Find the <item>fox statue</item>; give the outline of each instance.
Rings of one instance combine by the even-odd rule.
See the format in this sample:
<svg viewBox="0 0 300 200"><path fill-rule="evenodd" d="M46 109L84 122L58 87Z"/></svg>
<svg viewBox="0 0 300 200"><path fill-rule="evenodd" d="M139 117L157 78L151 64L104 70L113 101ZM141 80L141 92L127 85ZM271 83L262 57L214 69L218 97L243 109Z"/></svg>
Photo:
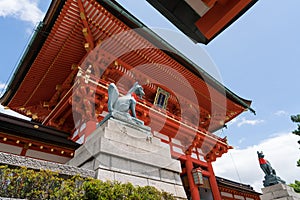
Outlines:
<svg viewBox="0 0 300 200"><path fill-rule="evenodd" d="M264 160L264 156L263 152L261 152L257 151L259 163L261 168L265 174L265 176L263 182L264 187L266 187L280 183L285 184L285 181L280 178L280 177L276 175L276 171L272 168L271 164L265 159Z"/></svg>
<svg viewBox="0 0 300 200"><path fill-rule="evenodd" d="M124 122L125 121L130 122L137 125L144 125L144 121L137 119L135 107L136 107L137 99L138 98L142 99L142 98L145 94L143 89L141 85L139 85L137 81L134 84L129 90L126 95L120 97L119 92L115 84L111 83L108 87L108 111L109 113L105 117L98 125L99 126L102 124L111 117L114 118L122 118ZM129 113L130 110L131 116Z"/></svg>
<svg viewBox="0 0 300 200"><path fill-rule="evenodd" d="M266 175L276 175L276 171L272 168L271 164L265 159L264 160L264 156L263 152L261 152L257 151L259 162L261 168L265 174Z"/></svg>

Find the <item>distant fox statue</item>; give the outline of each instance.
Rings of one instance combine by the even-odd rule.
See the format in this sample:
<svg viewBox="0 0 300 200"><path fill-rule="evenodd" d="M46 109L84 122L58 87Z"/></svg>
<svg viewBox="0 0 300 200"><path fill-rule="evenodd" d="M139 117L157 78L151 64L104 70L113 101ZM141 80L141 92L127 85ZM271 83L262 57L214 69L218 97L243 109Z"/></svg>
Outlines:
<svg viewBox="0 0 300 200"><path fill-rule="evenodd" d="M280 183L286 184L285 183L285 181L281 180L281 178L276 175L276 171L272 168L271 164L265 159L264 160L264 156L263 152L261 152L257 151L259 163L261 168L265 174L265 180L263 182L264 187L270 186L273 185Z"/></svg>
<svg viewBox="0 0 300 200"><path fill-rule="evenodd" d="M272 168L271 164L265 159L264 160L264 156L263 152L261 152L257 151L259 162L261 168L265 174L266 175L272 175L270 174L276 175L276 171Z"/></svg>

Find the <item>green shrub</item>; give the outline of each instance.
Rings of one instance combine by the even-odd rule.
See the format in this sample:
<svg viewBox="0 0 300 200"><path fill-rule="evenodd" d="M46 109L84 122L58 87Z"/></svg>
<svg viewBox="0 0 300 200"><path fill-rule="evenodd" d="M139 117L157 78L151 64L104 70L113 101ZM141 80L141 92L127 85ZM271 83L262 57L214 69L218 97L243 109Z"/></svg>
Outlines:
<svg viewBox="0 0 300 200"><path fill-rule="evenodd" d="M288 185L291 186L294 190L295 192L300 193L300 181L295 180L295 183L292 183Z"/></svg>
<svg viewBox="0 0 300 200"><path fill-rule="evenodd" d="M166 192L162 192L151 186L140 187L140 186L135 187L130 183L123 184L118 182L114 182L108 181L104 182L100 180L89 178L83 178L79 176L73 176L65 179L60 176L58 172L54 172L46 170L37 171L24 168L10 168L7 166L0 166L0 197L33 199L66 200L79 200L83 199L90 200L173 200L175 199L173 195Z"/></svg>

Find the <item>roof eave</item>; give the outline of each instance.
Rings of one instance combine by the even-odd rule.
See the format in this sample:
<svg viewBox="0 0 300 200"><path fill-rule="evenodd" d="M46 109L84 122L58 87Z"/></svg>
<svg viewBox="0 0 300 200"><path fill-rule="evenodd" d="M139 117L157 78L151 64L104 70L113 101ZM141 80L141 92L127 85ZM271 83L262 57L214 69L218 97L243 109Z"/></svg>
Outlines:
<svg viewBox="0 0 300 200"><path fill-rule="evenodd" d="M246 101L239 97L228 89L214 78L194 63L180 52L159 36L117 3L118 2L107 0L97 0L107 9L131 28L140 28L141 31L139 33L145 37L156 46L161 49L165 49L168 51L165 53L172 52L177 53L170 56L185 66L199 77L206 80L211 85L218 90L225 91L228 98L232 100L239 105L246 109L248 109L254 113L256 112L250 107L251 101ZM0 103L7 106L13 97L30 68L32 63L36 57L39 51L42 47L44 43L47 38L50 31L66 0L54 0L51 4L49 10L48 10L44 19L40 24L36 30L35 33L27 47L25 52L12 78L4 95L0 98Z"/></svg>
<svg viewBox="0 0 300 200"><path fill-rule="evenodd" d="M60 10L64 4L65 0L53 0L45 16L43 21L38 24L34 31L33 35L26 48L20 60L12 77L11 78L6 90L4 94L0 99L0 103L5 106L8 106L9 103L18 89L31 66L38 53L39 52L48 36L48 34L52 28L53 24L54 24L56 19L59 14Z"/></svg>
<svg viewBox="0 0 300 200"><path fill-rule="evenodd" d="M59 131L53 128L45 126L42 125L37 123L22 119L12 116L1 113L0 114L0 128L1 132L2 132L13 135L17 137L22 137L27 139L31 139L39 142L43 142L70 149L72 150L76 150L79 146L80 145L68 139L69 135L68 133L61 131Z"/></svg>
<svg viewBox="0 0 300 200"><path fill-rule="evenodd" d="M241 98L235 94L223 85L213 77L202 69L196 66L197 65L176 49L162 38L150 29L121 6L117 2L108 0L100 0L100 2L105 3L105 7L112 12L116 16L124 22L125 19L127 23L129 18L131 24L127 24L132 28L138 28L140 29L139 33L141 34L160 49L167 49L166 53L168 54L177 61L182 64L186 67L191 71L196 74L202 79L204 78L209 81L208 84L212 85L216 89L223 92L224 89L227 97L247 110L247 109L254 113L256 112L251 108L251 101L245 100ZM241 16L248 9L253 5L249 6L249 8L245 9ZM174 52L177 56L171 54L168 52ZM253 4L257 1L253 0Z"/></svg>

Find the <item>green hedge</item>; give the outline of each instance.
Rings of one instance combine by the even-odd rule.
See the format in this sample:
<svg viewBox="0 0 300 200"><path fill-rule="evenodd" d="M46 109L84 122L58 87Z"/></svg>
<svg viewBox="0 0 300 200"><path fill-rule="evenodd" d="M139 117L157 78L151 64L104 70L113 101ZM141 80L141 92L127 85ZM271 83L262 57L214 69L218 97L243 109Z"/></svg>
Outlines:
<svg viewBox="0 0 300 200"><path fill-rule="evenodd" d="M79 200L83 199L92 200L163 200L175 200L174 196L166 192L162 192L151 186L139 187L140 186L134 187L131 183L123 184L116 182L112 182L108 181L104 182L96 179L88 178L83 178L79 176L74 176L66 178L62 178L59 173L45 170L36 171L25 168L11 168L7 166L0 166L0 197L2 197L32 199L44 199L67 200Z"/></svg>

